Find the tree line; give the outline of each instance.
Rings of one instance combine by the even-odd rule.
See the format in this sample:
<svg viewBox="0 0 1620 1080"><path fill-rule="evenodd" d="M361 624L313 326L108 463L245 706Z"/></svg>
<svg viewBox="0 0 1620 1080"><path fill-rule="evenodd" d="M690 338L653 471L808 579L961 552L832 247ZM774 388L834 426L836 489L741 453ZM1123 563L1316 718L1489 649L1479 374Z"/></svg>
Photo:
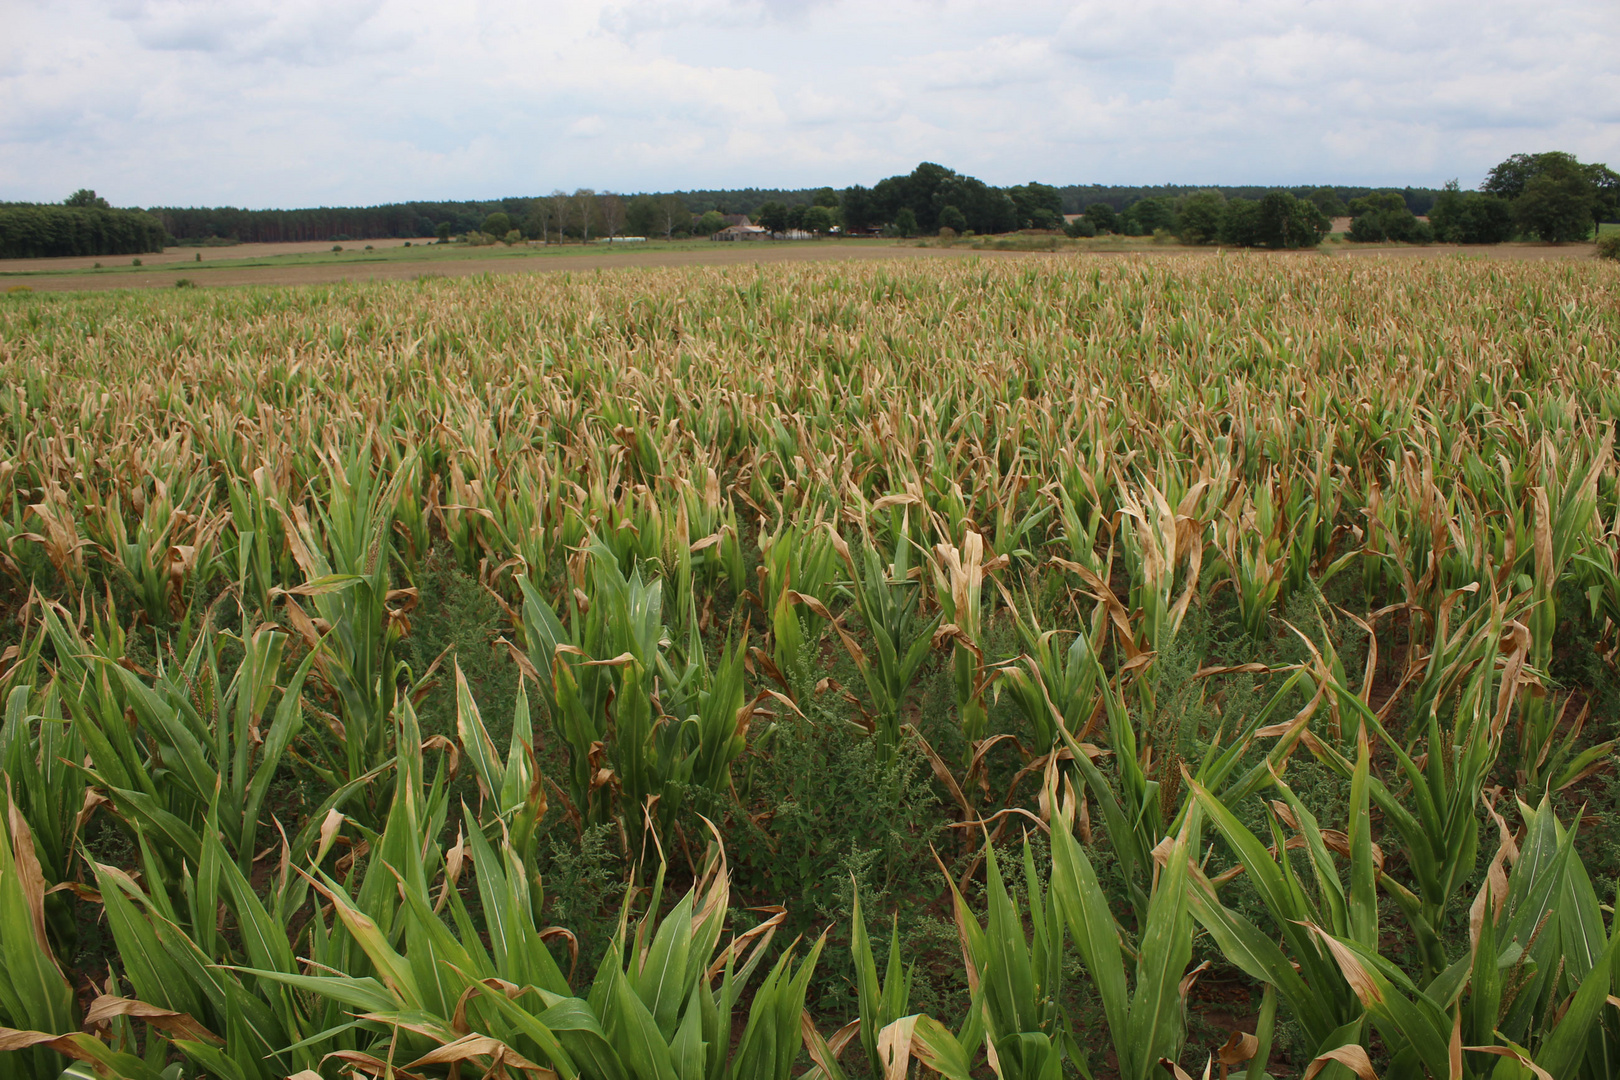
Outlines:
<svg viewBox="0 0 1620 1080"><path fill-rule="evenodd" d="M0 204L0 255L131 254L160 250L164 243L338 241L438 236L441 240L579 242L630 235L670 239L714 234L740 215L774 233L925 235L1005 233L1022 229L1063 230L1071 236L1172 236L1186 243L1282 247L1312 246L1326 236L1332 218L1350 217L1349 239L1356 241L1494 243L1519 237L1562 243L1587 238L1596 223L1620 217L1620 176L1603 164L1584 164L1568 153L1515 154L1492 169L1477 191L1462 191L1455 180L1441 188L1378 189L1323 185L1286 188L1238 187L1050 185L1033 181L1001 189L931 161L868 187L689 191L627 195L584 188L542 196L459 202L412 202L365 207L252 210L231 207L118 210L85 190L60 205Z"/></svg>
<svg viewBox="0 0 1620 1080"><path fill-rule="evenodd" d="M60 256L131 255L163 251L166 237L162 222L144 212L114 208L89 189L82 189L60 205L0 204L0 257L17 258Z"/></svg>

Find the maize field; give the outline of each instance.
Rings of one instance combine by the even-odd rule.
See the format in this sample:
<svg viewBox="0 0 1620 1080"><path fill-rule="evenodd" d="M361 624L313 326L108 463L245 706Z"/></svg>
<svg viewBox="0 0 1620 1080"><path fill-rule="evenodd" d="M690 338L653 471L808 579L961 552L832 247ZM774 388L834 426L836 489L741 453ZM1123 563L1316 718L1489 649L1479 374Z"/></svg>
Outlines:
<svg viewBox="0 0 1620 1080"><path fill-rule="evenodd" d="M1610 265L1211 255L736 267L258 289L0 298L0 1074L19 1078L790 1080L1116 1077L1605 1078L1620 1075L1620 927L1615 923L1620 727L1620 271Z"/></svg>

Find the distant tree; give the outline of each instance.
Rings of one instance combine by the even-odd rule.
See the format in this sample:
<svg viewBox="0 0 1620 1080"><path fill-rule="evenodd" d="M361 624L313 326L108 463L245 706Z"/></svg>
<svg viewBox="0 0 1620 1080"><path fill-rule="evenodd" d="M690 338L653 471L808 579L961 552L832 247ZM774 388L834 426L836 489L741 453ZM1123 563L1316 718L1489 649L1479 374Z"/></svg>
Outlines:
<svg viewBox="0 0 1620 1080"><path fill-rule="evenodd" d="M589 243L592 228L597 215L596 194L593 189L579 188L568 199L573 220L577 223L582 243Z"/></svg>
<svg viewBox="0 0 1620 1080"><path fill-rule="evenodd" d="M1348 207L1334 188L1325 186L1311 189L1304 197L1321 211L1324 216L1331 218L1348 216Z"/></svg>
<svg viewBox="0 0 1620 1080"><path fill-rule="evenodd" d="M1581 164L1573 154L1555 151L1535 154L1514 154L1493 168L1480 186L1483 192L1513 202L1514 220L1520 231L1553 243L1584 238L1591 229L1578 226L1574 218L1583 206L1590 222L1596 224L1620 214L1620 176L1603 164Z"/></svg>
<svg viewBox="0 0 1620 1080"><path fill-rule="evenodd" d="M818 203L807 208L804 212L802 220L802 227L806 230L821 235L825 234L830 231L833 225L833 212L826 206Z"/></svg>
<svg viewBox="0 0 1620 1080"><path fill-rule="evenodd" d="M657 235L663 231L659 224L659 198L650 194L638 194L625 201L625 230L628 235L648 236Z"/></svg>
<svg viewBox="0 0 1620 1080"><path fill-rule="evenodd" d="M893 226L898 235L909 238L918 235L919 227L917 216L910 206L902 206L896 215Z"/></svg>
<svg viewBox="0 0 1620 1080"><path fill-rule="evenodd" d="M1186 196L1181 202L1177 216L1179 224L1179 236L1185 243L1202 245L1216 242L1219 236L1226 200L1219 192L1205 191Z"/></svg>
<svg viewBox="0 0 1620 1080"><path fill-rule="evenodd" d="M81 208L110 209L110 205L105 199L98 196L93 189L84 188L77 191L65 200L64 205L71 207Z"/></svg>
<svg viewBox="0 0 1620 1080"><path fill-rule="evenodd" d="M959 235L968 229L965 215L955 205L946 205L941 209L938 219L940 228L949 228L953 230Z"/></svg>
<svg viewBox="0 0 1620 1080"><path fill-rule="evenodd" d="M622 232L626 218L626 208L624 200L619 195L609 192L598 196L598 209L603 230L608 237L616 237Z"/></svg>
<svg viewBox="0 0 1620 1080"><path fill-rule="evenodd" d="M666 239L672 239L676 233L689 233L692 225L692 215L684 201L678 195L670 194L658 198L656 220L658 224L658 231L662 232Z"/></svg>
<svg viewBox="0 0 1620 1080"><path fill-rule="evenodd" d="M1259 210L1261 204L1255 200L1237 198L1226 201L1221 215L1217 238L1222 245L1245 247L1258 246L1262 241Z"/></svg>
<svg viewBox="0 0 1620 1080"><path fill-rule="evenodd" d="M976 178L961 175L937 163L922 162L908 175L888 177L875 185L871 193L874 208L872 221L895 223L902 208L911 209L919 233L930 233L938 228L938 215L945 206L953 205L962 211L969 227L979 233L1007 232L1020 227L1019 212L1006 192L991 187Z"/></svg>
<svg viewBox="0 0 1620 1080"><path fill-rule="evenodd" d="M549 207L549 220L551 228L557 235L557 243L564 243L568 223L571 218L571 197L560 189L554 189L551 194L538 201Z"/></svg>
<svg viewBox="0 0 1620 1080"><path fill-rule="evenodd" d="M556 206L554 201L548 197L534 200L522 226L525 236L530 239L538 239L543 243L548 243L552 229L556 226Z"/></svg>
<svg viewBox="0 0 1620 1080"><path fill-rule="evenodd" d="M1437 240L1448 243L1469 244L1495 244L1511 239L1514 229L1512 207L1508 201L1496 196L1476 191L1462 192L1455 178L1438 194L1429 214L1430 224Z"/></svg>
<svg viewBox="0 0 1620 1080"><path fill-rule="evenodd" d="M756 224L766 229L773 235L783 233L789 228L789 208L782 202L773 200L762 204L755 213L754 220Z"/></svg>
<svg viewBox="0 0 1620 1080"><path fill-rule="evenodd" d="M447 221L442 221L437 226L434 231L439 243L448 243L453 232L453 226L451 222Z"/></svg>
<svg viewBox="0 0 1620 1080"><path fill-rule="evenodd" d="M498 238L504 236L512 227L509 215L498 211L486 216L481 226L480 231L487 235Z"/></svg>
<svg viewBox="0 0 1620 1080"><path fill-rule="evenodd" d="M1070 238L1089 238L1097 235L1095 226L1083 216L1079 216L1065 223L1064 231Z"/></svg>
<svg viewBox="0 0 1620 1080"><path fill-rule="evenodd" d="M1427 243L1433 239L1433 231L1412 213L1402 193L1394 191L1377 191L1351 200L1347 206L1353 218L1347 238L1357 242L1380 242L1384 240L1407 243Z"/></svg>
<svg viewBox="0 0 1620 1080"><path fill-rule="evenodd" d="M788 208L787 217L787 230L804 231L805 214L807 207L800 205L795 205Z"/></svg>
<svg viewBox="0 0 1620 1080"><path fill-rule="evenodd" d="M726 224L725 216L716 210L711 210L704 213L696 223L695 231L698 235L711 236L725 228Z"/></svg>
<svg viewBox="0 0 1620 1080"><path fill-rule="evenodd" d="M1324 239L1331 226L1324 213L1313 202L1299 199L1286 191L1273 191L1264 196L1258 205L1256 225L1258 241L1271 248L1288 249L1315 247Z"/></svg>
<svg viewBox="0 0 1620 1080"><path fill-rule="evenodd" d="M870 189L857 185L844 190L840 197L840 206L845 229L854 232L863 232L870 228L876 219L876 206Z"/></svg>
<svg viewBox="0 0 1620 1080"><path fill-rule="evenodd" d="M1006 189L1006 195L1011 199L1017 215L1019 227L1032 226L1044 228L1053 227L1049 224L1036 225L1037 214L1044 210L1041 220L1049 223L1053 218L1062 219L1062 196L1055 187L1034 181L1024 184Z"/></svg>
<svg viewBox="0 0 1620 1080"><path fill-rule="evenodd" d="M508 246L511 246L521 241L523 238L522 232L518 229L512 229L502 236L502 242Z"/></svg>
<svg viewBox="0 0 1620 1080"><path fill-rule="evenodd" d="M840 198L837 192L831 187L823 187L815 191L812 197L812 205L835 209L840 206Z"/></svg>
<svg viewBox="0 0 1620 1080"><path fill-rule="evenodd" d="M1118 216L1113 207L1105 203L1094 203L1085 210L1085 218L1093 225L1099 235L1106 233L1118 233L1121 227Z"/></svg>
<svg viewBox="0 0 1620 1080"><path fill-rule="evenodd" d="M80 255L120 255L163 251L166 235L164 225L157 217L143 212L90 206L0 204L0 258L23 258Z"/></svg>
<svg viewBox="0 0 1620 1080"><path fill-rule="evenodd" d="M1620 174L1602 164L1590 164L1583 167L1592 183L1597 204L1594 215L1598 223L1620 219Z"/></svg>
<svg viewBox="0 0 1620 1080"><path fill-rule="evenodd" d="M1525 187L1530 180L1555 164L1563 164L1573 167L1578 164L1573 155L1560 152L1549 152L1540 154L1514 154L1492 168L1480 186L1480 191L1511 201L1523 193Z"/></svg>
<svg viewBox="0 0 1620 1080"><path fill-rule="evenodd" d="M1522 232L1535 236L1547 243L1558 244L1586 239L1592 230L1596 201L1589 179L1578 171L1557 173L1547 172L1530 179L1513 205L1514 220Z"/></svg>
<svg viewBox="0 0 1620 1080"><path fill-rule="evenodd" d="M1176 228L1176 214L1173 202L1169 198L1159 197L1140 200L1127 209L1139 225L1141 234L1151 234L1161 228L1174 232Z"/></svg>

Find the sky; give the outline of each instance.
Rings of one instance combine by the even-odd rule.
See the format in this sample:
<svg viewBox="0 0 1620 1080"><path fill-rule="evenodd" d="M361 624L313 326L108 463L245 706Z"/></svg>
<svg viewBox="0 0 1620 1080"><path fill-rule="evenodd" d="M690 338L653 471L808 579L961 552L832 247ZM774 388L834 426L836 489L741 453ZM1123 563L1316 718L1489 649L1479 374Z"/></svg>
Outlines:
<svg viewBox="0 0 1620 1080"><path fill-rule="evenodd" d="M884 0L529 0L0 0L0 200L58 201L86 186L118 205L313 206L530 195L581 187L623 191L870 184L929 159L994 183L1261 184L1476 185L1492 165L1513 153L1561 149L1620 168L1620 2L1616 0L1087 0L1083 3Z"/></svg>

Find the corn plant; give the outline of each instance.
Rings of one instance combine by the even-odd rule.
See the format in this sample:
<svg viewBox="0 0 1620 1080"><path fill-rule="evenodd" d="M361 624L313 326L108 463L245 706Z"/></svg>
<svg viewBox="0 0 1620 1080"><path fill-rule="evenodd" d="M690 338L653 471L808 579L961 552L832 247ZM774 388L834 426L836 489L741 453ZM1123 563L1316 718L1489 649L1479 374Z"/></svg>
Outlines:
<svg viewBox="0 0 1620 1080"><path fill-rule="evenodd" d="M1560 954L1563 922L1587 920L1587 913L1563 901L1589 895L1590 884L1570 880L1572 835L1561 828L1545 802L1534 813L1525 808L1531 834L1510 877L1498 858L1471 911L1470 951L1425 985L1419 984L1379 954L1374 943L1342 938L1313 926L1389 1048L1393 1066L1439 1078L1535 1074L1554 1077L1607 1076L1617 1048L1603 1038L1591 1039L1610 1000L1614 959L1620 952L1620 935L1608 941L1594 903L1586 927L1593 952L1582 952L1573 968Z"/></svg>
<svg viewBox="0 0 1620 1080"><path fill-rule="evenodd" d="M358 1020L338 1025L359 1038L350 1061L394 1061L406 1071L460 1061L491 1067L491 1061L551 1069L557 1076L612 1080L622 1076L786 1080L800 1049L800 1012L822 942L796 965L790 948L758 982L739 1043L733 1049L729 1037L742 992L759 966L778 920L769 920L721 948L730 884L723 858L716 848L693 890L660 919L663 871L653 881L647 912L631 926L628 896L617 932L588 990L577 997L552 959L532 914L540 906L528 895L529 877L509 843L502 838L498 850L476 830L469 836L490 946L486 949L455 884L451 863L430 841L426 867L445 866L446 884L436 901L423 859L416 857L419 813L425 806L407 785L420 782L412 767L403 769L378 859L358 893L318 871L310 884L333 905L334 923L322 952L329 975L254 969L250 974L358 1013ZM402 923L402 940L381 929ZM335 947L342 938L353 944L347 954ZM448 905L454 928L438 912Z"/></svg>
<svg viewBox="0 0 1620 1080"><path fill-rule="evenodd" d="M1121 530L1126 564L1131 577L1129 607L1140 614L1139 645L1150 653L1168 644L1179 631L1197 588L1204 553L1203 524L1194 517L1208 484L1201 481L1185 494L1179 506L1173 508L1164 494L1149 481L1138 494L1127 487L1121 487L1121 512L1129 521Z"/></svg>
<svg viewBox="0 0 1620 1080"><path fill-rule="evenodd" d="M885 755L891 758L899 745L901 724L907 696L921 666L932 648L932 638L941 621L940 613L927 620L921 615L921 567L913 568L908 510L900 516L891 559L886 563L870 539L862 545L859 564L847 543L829 526L828 535L850 575L855 606L873 643L874 656L869 656L839 624L834 623L849 656L861 674L873 706L872 729Z"/></svg>
<svg viewBox="0 0 1620 1080"><path fill-rule="evenodd" d="M1305 1035L1307 1048L1314 1059L1344 1046L1362 1046L1366 1030L1365 1008L1311 928L1322 928L1339 939L1376 950L1378 943L1377 879L1383 854L1376 854L1369 832L1370 746L1363 732L1352 777L1346 832L1322 830L1316 819L1281 779L1274 781L1282 800L1267 809L1272 841L1270 848L1241 823L1228 805L1196 781L1188 781L1192 797L1233 852L1272 920L1269 935L1220 902L1217 884L1196 867L1190 871L1189 894L1192 914L1230 961L1255 980L1273 987ZM1303 848L1315 890L1299 878L1287 851ZM1345 883L1332 859L1333 850L1349 856L1350 878ZM1294 829L1294 837L1285 836L1284 824Z"/></svg>
<svg viewBox="0 0 1620 1080"><path fill-rule="evenodd" d="M985 642L981 627L983 579L989 574L1010 564L1006 554L985 559L985 542L979 533L968 530L960 547L944 542L935 545L934 571L942 624L936 634L952 641L952 681L966 748L966 764L971 761L986 733L988 715L984 698L990 677L985 660Z"/></svg>
<svg viewBox="0 0 1620 1080"><path fill-rule="evenodd" d="M366 955L341 919L328 926L318 904L303 932L308 962L297 959L286 928L314 887L327 881L317 868L331 851L344 821L339 814L324 819L314 854L300 846L298 860L308 857L309 872L294 872L290 847L268 897L261 897L224 848L217 800L209 809L197 859L171 875L149 846L139 825L134 827L143 857L144 884L113 866L93 867L110 929L130 984L139 1002L188 1019L156 1048L170 1045L213 1075L265 1080L320 1067L326 1054L359 1054L359 1037L341 1002L298 992L306 965L349 971ZM381 925L394 926L403 901L396 866L415 882L425 881L443 860L440 849L421 843L422 833L442 830L447 802L445 765L442 759L431 786L423 783L422 741L407 703L401 717L403 755L396 773L395 800L383 834L373 838L375 860L360 885L357 902ZM398 925L408 949L420 946L419 962L429 962L431 950L416 928ZM219 932L221 910L230 912L234 936Z"/></svg>
<svg viewBox="0 0 1620 1080"><path fill-rule="evenodd" d="M1030 745L1035 754L1051 753L1061 745L1059 726L1079 741L1090 737L1089 730L1102 705L1104 677L1101 665L1095 658L1097 642L1103 638L1106 609L1101 605L1095 610L1091 631L1077 630L1066 648L1060 643L1064 630L1042 630L1031 605L1027 617L1009 597L1008 602L1024 651L1014 662L1001 667L998 674L999 690L1008 694L1033 733Z"/></svg>
<svg viewBox="0 0 1620 1080"><path fill-rule="evenodd" d="M394 712L402 685L408 693L418 689L399 655L399 643L409 629L408 614L416 599L415 589L392 589L392 512L405 471L397 473L389 485L373 475L362 458L356 456L346 467L329 469L331 493L313 522L299 505L286 512L286 537L305 581L282 591L289 623L315 653L316 674L338 701L337 723L326 726L330 737L319 739L308 767L335 789L384 765L391 756ZM306 615L300 601L306 597L316 616ZM366 798L366 813L374 816L381 811Z"/></svg>
<svg viewBox="0 0 1620 1080"><path fill-rule="evenodd" d="M639 568L625 578L616 556L603 545L591 546L582 569L592 588L569 597L567 626L526 577L518 578L525 597L522 615L529 662L543 695L552 727L568 750L572 801L588 822L606 822L613 816L616 793L629 829L639 834L640 814L650 798L660 799L661 821L670 822L685 800L685 788L695 785L717 793L728 783L730 763L742 752L752 708L744 708L744 644L728 647L716 668L710 668L696 626L691 625L683 656L674 649L662 621L662 582L642 580Z"/></svg>
<svg viewBox="0 0 1620 1080"><path fill-rule="evenodd" d="M66 1065L59 1053L84 1056L73 1051L83 1041L72 1035L78 1024L73 990L58 964L47 934L45 903L46 883L36 856L32 833L8 790L0 793L0 807L6 814L0 833L0 943L0 1051L10 1051L5 1062L9 1073L31 1080L54 1080ZM46 1038L29 1043L28 1033L43 1033ZM65 1041L60 1046L50 1043L61 1035Z"/></svg>
<svg viewBox="0 0 1620 1080"><path fill-rule="evenodd" d="M1547 484L1531 489L1534 520L1532 591L1534 606L1528 618L1531 640L1530 663L1536 670L1548 670L1557 626L1557 589L1568 573L1569 562L1584 545L1594 523L1598 504L1597 484L1603 469L1612 467L1614 432L1610 424L1594 456L1583 472L1578 465L1566 471L1567 479L1561 489L1555 486L1550 494ZM1535 789L1542 778L1542 750L1553 743L1557 717L1545 692L1526 695L1521 707L1519 755L1528 786ZM1564 471L1548 446L1546 472L1550 481Z"/></svg>
<svg viewBox="0 0 1620 1080"><path fill-rule="evenodd" d="M904 965L900 957L898 919L892 927L886 968L880 980L859 896L859 890L852 877L853 899L851 918L851 953L855 968L859 1026L858 1031L872 1076L887 1076L893 1058L892 1047L880 1047L880 1034L909 1013L913 969Z"/></svg>
<svg viewBox="0 0 1620 1080"><path fill-rule="evenodd" d="M799 698L812 686L816 660L815 650L827 620L825 604L830 599L837 561L834 547L823 530L812 523L803 528L785 525L774 534L761 537L762 561L758 568L761 607L769 618L773 642L772 658L785 690Z"/></svg>
<svg viewBox="0 0 1620 1080"><path fill-rule="evenodd" d="M495 746L458 662L454 668L457 711L457 737L476 775L484 812L479 815L480 824L485 827L497 821L525 865L530 865L533 844L548 807L543 778L535 760L533 730L524 682L519 679L509 748L504 762Z"/></svg>
<svg viewBox="0 0 1620 1080"><path fill-rule="evenodd" d="M1444 969L1443 920L1446 907L1475 866L1478 841L1476 807L1499 750L1526 667L1530 636L1523 624L1504 620L1504 607L1498 603L1483 622L1478 642L1434 681L1440 685L1422 721L1426 754L1395 740L1363 698L1345 687L1321 662L1315 666L1320 685L1390 750L1412 795L1406 804L1378 777L1368 779L1370 796L1400 837L1414 878L1412 888L1386 876L1382 884L1412 927L1431 978ZM1347 779L1354 774L1354 766L1331 745L1313 740L1311 750ZM1442 728L1439 713L1444 700L1452 706L1451 724Z"/></svg>
<svg viewBox="0 0 1620 1080"><path fill-rule="evenodd" d="M58 687L54 682L40 695L29 685L15 686L7 697L4 719L0 723L0 779L30 833L34 856L48 888L74 880L77 842L82 829L97 806L89 794L83 773L73 766L84 757L84 747L78 733L64 717ZM70 956L78 935L68 900L62 893L50 893L42 898L46 925L57 948Z"/></svg>
<svg viewBox="0 0 1620 1080"><path fill-rule="evenodd" d="M1095 749L1089 751L1063 723L1055 729L1069 753L1074 777L1083 796L1096 801L1124 875L1127 889L1138 918L1145 919L1150 898L1145 879L1152 877L1152 853L1166 837L1178 833L1190 804L1178 796L1167 803L1163 796L1168 779L1170 791L1179 793L1182 776L1165 773L1162 762L1175 762L1174 756L1163 755L1159 769L1153 769L1153 747L1139 740L1118 682L1109 682L1093 650L1077 658L1091 669L1089 684L1097 687L1106 721L1107 740L1112 752L1112 780L1093 759ZM1271 724L1304 681L1303 671L1289 675L1253 717L1246 718L1226 743L1219 731L1207 746L1195 778L1224 799L1242 799L1268 782L1271 770L1281 768L1299 743L1320 699L1314 697L1288 724ZM1263 758L1239 772L1246 753L1263 732L1277 738Z"/></svg>
<svg viewBox="0 0 1620 1080"><path fill-rule="evenodd" d="M1161 1075L1160 1061L1178 1062L1185 1037L1186 970L1192 955L1193 931L1190 879L1201 826L1199 807L1190 807L1155 876L1132 958L1122 945L1120 931L1088 857L1074 834L1075 808L1068 800L1060 802L1051 789L1047 795L1056 805L1052 821L1051 925L1054 935L1066 930L1103 1006L1106 1023L1123 1080L1144 1080ZM1092 1070L1070 1034L1065 1041L1075 1065L1089 1078Z"/></svg>
<svg viewBox="0 0 1620 1080"><path fill-rule="evenodd" d="M242 659L235 672L222 671L216 635L205 626L187 655L174 666L161 665L152 686L108 655L91 651L51 613L46 619L61 659L60 677L71 690L66 703L91 764L88 774L126 821L142 823L170 852L196 861L201 855L203 817L216 799L224 819L233 823L226 847L245 873L257 852L262 807L274 777L304 725L303 687L321 653L311 650L291 674L272 709L271 701L282 673L286 634L263 628L241 642ZM322 814L355 798L371 776L336 784ZM145 752L123 719L127 708L156 752ZM305 830L309 837L320 822L318 816Z"/></svg>
<svg viewBox="0 0 1620 1080"><path fill-rule="evenodd" d="M1058 1004L1063 990L1064 927L1055 888L1043 889L1036 874L1031 849L1025 842L1023 870L1028 903L1022 908L1004 883L993 847L986 846L988 919L982 926L951 882L958 931L971 984L976 982L985 1038L998 1075L1006 1080L1055 1080L1062 1075L1062 1064L1077 1046L1064 1024ZM1026 916L1031 930L1026 942L1023 925ZM1083 1057L1075 1063L1084 1069Z"/></svg>

